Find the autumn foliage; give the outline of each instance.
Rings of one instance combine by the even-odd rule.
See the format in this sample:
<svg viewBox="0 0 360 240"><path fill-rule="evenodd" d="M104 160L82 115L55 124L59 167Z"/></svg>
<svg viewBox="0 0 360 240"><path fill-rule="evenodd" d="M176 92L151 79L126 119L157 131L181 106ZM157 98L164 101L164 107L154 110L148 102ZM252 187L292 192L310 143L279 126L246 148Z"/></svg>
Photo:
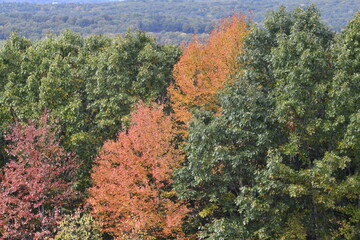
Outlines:
<svg viewBox="0 0 360 240"><path fill-rule="evenodd" d="M163 114L163 106L154 104L151 108L140 102L131 118L132 124L127 131L120 132L116 140L106 142L96 161L96 165L93 170L92 177L94 186L90 190L90 197L89 201L93 208L93 214L103 225L104 231L113 234L119 239L152 239L158 237L168 239L175 236L181 236L179 231L182 220L186 212L186 207L174 201L174 194L169 187L171 183L172 170L177 166L182 158L179 152L172 143L173 138L171 118Z"/></svg>
<svg viewBox="0 0 360 240"><path fill-rule="evenodd" d="M61 147L57 138L58 132L53 127L48 125L48 117L45 113L37 124L31 122L27 125L23 125L17 122L10 133L5 138L13 143L8 146L8 153L15 159L6 164L3 169L3 176L0 180L0 239L43 239L54 236L57 223L63 216L63 210L67 208L76 198L76 192L72 189L73 171L77 167L75 158Z"/></svg>
<svg viewBox="0 0 360 240"><path fill-rule="evenodd" d="M236 58L242 51L244 38L248 32L245 16L240 14L234 14L232 17L226 18L221 21L219 26L212 31L208 40L205 44L201 43L195 38L189 45L183 47L183 53L179 61L174 68L174 74L175 82L168 89L174 111L174 114L177 120L186 124L190 121L191 115L191 109L198 107L203 107L206 109L216 111L218 108L216 97L216 93L221 89L231 73L236 69L237 62Z"/></svg>

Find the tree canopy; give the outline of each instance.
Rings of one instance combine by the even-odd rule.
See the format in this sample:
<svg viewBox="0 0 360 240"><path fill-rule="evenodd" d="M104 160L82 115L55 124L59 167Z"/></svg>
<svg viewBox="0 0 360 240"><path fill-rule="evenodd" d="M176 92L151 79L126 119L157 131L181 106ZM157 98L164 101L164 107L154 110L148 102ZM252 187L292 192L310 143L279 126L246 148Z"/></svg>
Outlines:
<svg viewBox="0 0 360 240"><path fill-rule="evenodd" d="M169 93L171 100L175 118L181 123L187 124L191 119L191 112L199 108L211 110L216 112L218 108L217 96L217 92L225 85L228 78L232 73L237 63L236 58L242 51L243 40L248 31L245 16L240 14L238 15L234 14L232 17L226 18L221 21L218 27L211 32L208 40L204 43L199 42L196 38L188 45L183 48L183 53L178 62L174 67L174 82L169 88Z"/></svg>
<svg viewBox="0 0 360 240"><path fill-rule="evenodd" d="M357 182L359 169L358 169L355 144L348 144L357 138L355 130L357 112L356 107L350 107L352 101L356 102L357 95L355 86L351 88L336 87L332 80L338 84L351 85L357 83L352 79L358 75L358 69L353 68L356 61L346 61L357 49L354 27L359 27L358 16L352 21L344 32L334 41L334 35L320 20L318 10L313 7L299 8L289 13L283 8L269 15L264 22L264 28L253 27L244 44L243 63L234 84L228 86L221 95L221 110L220 117L206 111L200 111L190 126L190 133L187 146L188 156L185 166L177 171L177 189L182 198L199 202L196 209L201 225L200 239L339 239L354 239L359 236L358 225L358 202L359 190ZM342 105L336 104L339 98L351 103ZM350 63L349 68L342 66L345 62ZM350 77L339 77L340 73ZM350 89L353 97L348 96ZM334 106L340 108L334 112ZM332 53L338 57L334 60Z"/></svg>
<svg viewBox="0 0 360 240"><path fill-rule="evenodd" d="M3 239L43 239L54 236L56 229L57 221L61 220L65 211L70 209L76 202L80 195L73 189L74 171L77 167L76 160L73 155L66 152L60 145L57 137L58 133L55 128L49 125L48 115L44 114L39 121L39 123L29 122L26 126L18 123L12 128L12 132L6 135L6 140L12 141L7 151L14 159L7 163L2 169L3 174L0 180L0 236Z"/></svg>
<svg viewBox="0 0 360 240"><path fill-rule="evenodd" d="M69 28L85 37L94 34L103 34L107 36L114 36L120 33L125 33L128 28L137 29L149 32L157 38L160 43L167 43L178 44L191 40L193 34L205 36L210 32L220 19L231 15L235 12L240 12L252 16L255 22L262 23L268 11L275 10L283 5L293 10L298 5L305 6L315 2L322 12L324 21L328 23L332 28L338 31L344 28L346 24L360 7L360 2L356 0L318 0L314 1L310 0L249 0L245 1L225 0L130 0L123 1L85 0L61 0L57 1L45 0L0 0L0 41L7 39L14 30L18 30L21 35L35 41L44 38L49 34L59 34Z"/></svg>
<svg viewBox="0 0 360 240"><path fill-rule="evenodd" d="M60 121L62 140L62 144L66 149L76 153L81 167L79 171L82 186L88 185L88 174L92 166L92 161L98 150L105 140L116 136L117 132L128 124L128 118L132 105L140 100L149 101L166 98L166 90L172 78L171 73L172 67L181 51L176 47L168 45L157 45L154 39L142 32L131 33L112 39L100 36L92 36L85 39L67 30L59 38L50 37L41 41L32 42L14 33L5 43L0 52L1 83L0 88L0 134L6 131L14 120L25 121L29 119L36 119L44 110L48 110L52 116Z"/></svg>
<svg viewBox="0 0 360 240"><path fill-rule="evenodd" d="M90 197L89 202L93 208L93 213L102 222L104 230L120 238L143 239L148 239L152 237L173 238L182 233L180 229L183 217L186 212L186 206L172 200L174 194L169 187L172 181L172 170L183 160L180 151L175 149L173 142L174 134L170 117L164 115L162 106L153 105L148 107L140 103L131 117L132 124L126 132L121 132L116 140L106 142L96 161L92 176L94 185L90 190Z"/></svg>
<svg viewBox="0 0 360 240"><path fill-rule="evenodd" d="M340 34L333 32L322 20L318 9L312 5L288 10L284 7L270 13L260 26L238 14L223 20L211 33L207 41L195 40L181 49L176 46L158 44L144 32L137 31L113 38L96 35L85 38L70 31L38 41L32 41L14 32L0 49L0 239L20 239L203 239L216 240L255 239L352 240L360 238L360 166L359 161L360 127L360 11Z"/></svg>

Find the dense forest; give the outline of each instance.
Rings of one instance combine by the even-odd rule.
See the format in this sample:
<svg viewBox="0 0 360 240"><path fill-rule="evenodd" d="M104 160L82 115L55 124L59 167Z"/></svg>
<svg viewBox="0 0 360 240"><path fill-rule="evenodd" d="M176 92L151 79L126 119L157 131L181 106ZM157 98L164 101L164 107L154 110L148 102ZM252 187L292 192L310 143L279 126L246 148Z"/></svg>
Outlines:
<svg viewBox="0 0 360 240"><path fill-rule="evenodd" d="M87 3L93 3L114 2L127 1L125 0L55 0L57 1L51 0L0 0L0 3L21 3L40 4L58 4L77 3L82 3L80 4Z"/></svg>
<svg viewBox="0 0 360 240"><path fill-rule="evenodd" d="M18 30L21 35L33 40L38 40L51 33L58 34L68 28L84 36L95 34L104 34L108 36L114 36L120 33L125 33L129 28L142 30L153 34L160 43L180 43L189 41L194 33L203 35L204 39L220 18L228 16L235 12L244 12L256 22L262 22L268 10L274 10L283 5L291 10L300 5L307 5L313 2L319 6L324 20L333 30L340 31L360 7L360 2L356 0L343 1L339 0L319 0L315 1L305 0L294 0L290 1L280 0L251 0L247 1L217 0L128 0L120 2L96 3L42 4L10 3L0 3L0 40L7 39L12 31Z"/></svg>
<svg viewBox="0 0 360 240"><path fill-rule="evenodd" d="M225 240L246 239L355 240L360 238L360 12L356 13L341 32L336 32L324 23L317 8L311 5L290 10L283 7L269 13L260 26L241 13L221 19L205 41L195 38L184 46L160 44L151 36L140 30L113 37L101 35L82 36L69 30L40 40L31 40L14 31L0 49L0 240L46 239L69 240L152 239L194 239Z"/></svg>

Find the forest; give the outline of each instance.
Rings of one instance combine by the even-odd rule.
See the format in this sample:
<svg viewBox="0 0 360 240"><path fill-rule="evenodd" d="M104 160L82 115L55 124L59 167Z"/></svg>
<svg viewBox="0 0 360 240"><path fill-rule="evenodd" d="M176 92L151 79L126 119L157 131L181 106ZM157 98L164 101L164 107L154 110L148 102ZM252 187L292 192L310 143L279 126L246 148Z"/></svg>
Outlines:
<svg viewBox="0 0 360 240"><path fill-rule="evenodd" d="M205 41L195 37L186 45L158 44L152 36L143 31L130 31L115 37L100 35L82 36L69 30L40 40L31 40L13 31L0 49L0 239L9 240L51 239L56 240L94 240L137 239L150 240L183 239L236 240L241 239L360 240L360 12L355 13L341 32L335 32L322 20L319 9L312 5L291 9L281 7L269 13L262 24L256 24L240 12L221 19Z"/></svg>
<svg viewBox="0 0 360 240"><path fill-rule="evenodd" d="M307 5L314 1L319 7L324 20L333 30L340 31L352 17L360 6L360 2L356 0L290 0L249 0L245 1L229 0L132 0L117 2L111 2L103 3L77 0L81 3L70 3L76 0L50 1L46 4L39 4L45 1L28 0L24 1L38 4L31 4L18 0L10 3L0 1L0 40L6 40L12 32L17 30L21 35L33 40L39 40L50 34L58 35L66 29L79 33L84 37L94 34L102 34L113 37L120 33L125 33L129 28L147 31L157 38L158 43L177 44L189 41L195 32L199 37L206 38L210 30L217 24L218 20L235 12L241 12L246 14L256 22L261 23L265 17L267 12L278 8L283 5L292 10L299 5ZM67 3L69 4L51 4L51 2Z"/></svg>

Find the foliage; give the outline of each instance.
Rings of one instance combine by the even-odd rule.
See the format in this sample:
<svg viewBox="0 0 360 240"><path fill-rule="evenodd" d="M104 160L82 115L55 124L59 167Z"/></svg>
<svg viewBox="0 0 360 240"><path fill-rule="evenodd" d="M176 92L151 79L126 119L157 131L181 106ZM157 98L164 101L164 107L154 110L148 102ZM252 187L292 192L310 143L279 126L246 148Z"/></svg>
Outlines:
<svg viewBox="0 0 360 240"><path fill-rule="evenodd" d="M206 41L195 39L185 47L179 63L172 69L181 52L177 46L158 45L153 38L140 31L112 38L99 35L84 38L69 31L34 42L13 33L0 49L0 239L7 239L112 239L249 239L360 239L360 173L359 169L360 79L360 12L355 16L341 34L335 34L321 21L318 8L311 6L288 11L283 7L269 14L261 26L248 25L243 15L235 15L222 21ZM198 0L143 0L155 6L170 6L175 3L190 11L186 4L218 6L214 2ZM71 213L88 195L91 215L79 211ZM135 5L142 9L142 2L130 1L121 6ZM79 8L97 9L100 5L84 5ZM190 130L184 139L179 130ZM213 11L208 11L206 18L213 19ZM42 5L41 11L47 11L49 5ZM265 1L249 1L256 5ZM153 102L164 102L168 105L158 105ZM173 110L174 116L165 114Z"/></svg>
<svg viewBox="0 0 360 240"><path fill-rule="evenodd" d="M92 36L86 39L69 31L65 31L57 38L49 37L41 41L33 42L20 37L15 33L6 42L0 53L1 84L0 89L0 132L6 131L14 120L24 121L36 118L47 108L51 115L60 120L62 140L62 144L66 149L76 153L80 166L78 173L81 180L79 187L83 190L89 184L88 179L93 159L105 139L114 138L119 130L127 124L131 106L139 100L148 101L165 98L167 88L171 79L171 70L179 54L179 49L172 46L156 44L155 40L148 36L144 32L128 33L124 36L111 39L100 36Z"/></svg>
<svg viewBox="0 0 360 240"><path fill-rule="evenodd" d="M0 184L0 227L1 225L0 236L4 239L42 239L53 236L55 232L57 222L63 218L64 211L76 203L77 193L72 189L74 170L77 166L74 157L68 153L59 145L59 141L56 136L58 133L55 128L49 125L48 115L44 114L40 119L38 124L31 122L27 125L23 125L18 123L12 128L12 132L5 137L12 143L8 146L8 153L15 159L7 163L2 169L3 175Z"/></svg>
<svg viewBox="0 0 360 240"><path fill-rule="evenodd" d="M321 22L317 9L312 6L304 9L298 8L289 13L283 8L269 15L264 23L264 28L255 27L245 41L241 67L233 83L222 92L221 103L222 110L218 116L205 111L198 112L190 127L190 133L187 146L188 158L184 166L176 172L177 179L176 188L183 199L195 201L201 230L200 238L216 239L355 239L359 236L358 225L359 214L358 207L359 185L357 153L357 135L358 117L357 105L359 93L356 83L359 72L357 59L359 18L357 16L339 37L336 44L332 47L334 34ZM334 63L331 53L333 49L336 57Z"/></svg>
<svg viewBox="0 0 360 240"><path fill-rule="evenodd" d="M120 132L117 139L105 143L93 169L92 178L94 186L90 190L90 197L89 202L92 206L94 216L100 221L105 232L111 233L120 239L129 238L134 239L173 238L181 236L180 226L187 208L179 202L175 201L175 193L170 189L172 170L178 165L182 158L180 152L174 148L173 140L172 125L170 117L163 114L163 106L154 104L150 108L140 102L131 118L132 124L126 132Z"/></svg>
<svg viewBox="0 0 360 240"><path fill-rule="evenodd" d="M2 57L0 63L0 91L3 92L7 88L7 84L14 86L13 80L20 69L19 63L21 62L21 57L26 48L30 46L31 42L15 33L13 33L8 40L1 49L1 53ZM1 122L10 122L15 120L14 115L15 115L15 111L13 106L7 106L4 104L0 104L0 116ZM4 138L4 128L0 128L0 166L1 167L5 164L8 157L5 150L6 142ZM0 96L1 101L5 96ZM12 91L20 91L15 89ZM10 83L7 82L8 78Z"/></svg>
<svg viewBox="0 0 360 240"><path fill-rule="evenodd" d="M83 214L79 211L72 215L66 216L59 224L57 233L54 240L101 240L102 236L100 230L95 221L89 214Z"/></svg>
<svg viewBox="0 0 360 240"><path fill-rule="evenodd" d="M191 111L198 108L202 108L216 112L218 109L218 105L216 95L220 88L221 89L237 63L236 58L242 50L243 39L247 33L246 21L244 16L235 14L230 18L223 19L218 28L214 29L210 34L208 41L204 44L200 43L196 38L188 45L184 47L182 56L174 68L174 75L175 81L169 88L169 93L175 118L178 121L187 124L191 118Z"/></svg>
<svg viewBox="0 0 360 240"><path fill-rule="evenodd" d="M359 124L359 100L360 87L359 83L360 69L360 48L359 44L360 40L360 12L358 12L345 29L338 37L335 44L333 53L335 60L334 64L335 72L329 91L330 98L328 102L327 114L328 120L326 127L330 133L328 137L333 147L336 147L335 153L337 162L342 164L343 171L335 173L337 177L331 186L332 190L331 195L327 201L331 202L334 209L347 217L343 219L336 219L340 229L336 233L338 238L349 239L355 239L360 237L360 212L358 207L360 202L360 187L359 183L360 177L359 168L360 166L357 158L359 151L359 136L358 132Z"/></svg>
<svg viewBox="0 0 360 240"><path fill-rule="evenodd" d="M273 10L283 5L291 9L297 6L310 4L315 1L307 0L294 0L290 1L282 0L249 0L245 1L223 0L152 0L120 1L101 3L91 3L87 0L63 0L55 1L60 4L50 4L54 1L46 0L37 1L29 0L0 0L0 40L7 39L14 30L18 30L20 34L33 40L43 39L48 34L59 34L67 28L84 36L95 34L104 34L110 36L126 32L128 28L139 29L158 35L161 42L179 43L191 40L192 35L208 33L219 20L236 12L250 13L256 22L262 22L268 11ZM326 22L335 29L340 31L360 7L359 0L349 0L345 1L335 0L316 0ZM92 0L92 2L105 2L102 0ZM79 2L76 4L68 4L71 2ZM33 4L37 3L49 3L47 4Z"/></svg>

